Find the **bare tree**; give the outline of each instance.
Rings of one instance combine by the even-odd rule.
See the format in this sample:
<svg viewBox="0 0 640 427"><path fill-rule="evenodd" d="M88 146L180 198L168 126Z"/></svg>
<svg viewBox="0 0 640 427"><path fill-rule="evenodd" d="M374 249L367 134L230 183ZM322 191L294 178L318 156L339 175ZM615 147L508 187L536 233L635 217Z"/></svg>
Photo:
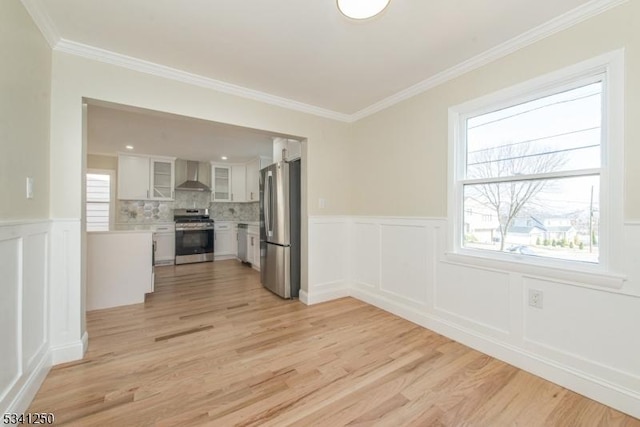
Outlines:
<svg viewBox="0 0 640 427"><path fill-rule="evenodd" d="M533 148L530 143L511 143L469 153L467 176L472 179L487 178L517 177L521 175L532 175L552 172L563 166L567 160L566 153L543 150ZM504 250L505 242L509 229L518 214L526 204L530 202L544 189L551 185L551 180L518 180L512 181L481 184L470 186L476 199L496 212L499 223L499 229L501 237L500 250Z"/></svg>

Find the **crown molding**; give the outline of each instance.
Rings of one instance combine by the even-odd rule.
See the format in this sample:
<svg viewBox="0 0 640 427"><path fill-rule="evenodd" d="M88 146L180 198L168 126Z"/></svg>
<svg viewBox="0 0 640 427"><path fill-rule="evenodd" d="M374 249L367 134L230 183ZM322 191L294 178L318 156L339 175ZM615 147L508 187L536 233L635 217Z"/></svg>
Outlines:
<svg viewBox="0 0 640 427"><path fill-rule="evenodd" d="M224 93L250 99L285 108L335 120L346 122L350 121L349 115L307 104L229 83L198 75L170 67L84 44L62 38L55 47L56 51L62 52L126 68L136 71L182 82L218 91Z"/></svg>
<svg viewBox="0 0 640 427"><path fill-rule="evenodd" d="M479 68L489 63L506 56L516 51L613 8L627 2L629 0L593 0L570 11L482 53L399 92L373 104L349 116L352 123L392 106L469 72Z"/></svg>
<svg viewBox="0 0 640 427"><path fill-rule="evenodd" d="M20 0L51 47L55 50L161 77L166 78L273 105L288 109L348 123L352 123L383 110L512 53L516 51L624 3L630 0L593 0L497 46L373 104L352 114L342 113L217 80L99 48L61 38L53 22L38 0Z"/></svg>
<svg viewBox="0 0 640 427"><path fill-rule="evenodd" d="M36 0L21 0L22 4L29 14L44 37L49 45L53 50L61 38L56 27L47 12L42 8L41 3Z"/></svg>

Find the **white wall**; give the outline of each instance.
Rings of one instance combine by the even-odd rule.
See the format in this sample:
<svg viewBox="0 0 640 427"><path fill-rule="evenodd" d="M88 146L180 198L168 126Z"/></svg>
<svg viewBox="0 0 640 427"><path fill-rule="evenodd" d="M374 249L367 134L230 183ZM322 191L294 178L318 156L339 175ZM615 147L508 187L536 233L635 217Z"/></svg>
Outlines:
<svg viewBox="0 0 640 427"><path fill-rule="evenodd" d="M49 173L48 157L49 149L49 124L51 57L51 50L19 0L0 1L0 52L2 52L2 67L0 67L0 86L2 95L0 101L0 220L32 218L47 218L49 209L49 193L48 189ZM34 198L27 200L25 194L26 176L34 178Z"/></svg>
<svg viewBox="0 0 640 427"><path fill-rule="evenodd" d="M349 237L333 244L350 246L349 262L337 262L321 240L310 242L310 253L327 255L317 263L333 271L310 276L307 300L321 299L324 275L345 286L331 290L337 295L349 294L395 313L492 355L636 416L640 416L640 345L636 328L640 321L640 226L640 170L635 166L640 160L640 122L634 119L640 111L640 3L630 1L362 120L355 123L350 148L354 178L351 182L352 210L347 222L321 232L342 236L344 227L350 228ZM626 220L623 236L613 243L618 249L620 259L615 260L616 272L629 279L617 290L608 287L605 279L570 274L526 272L512 264L472 265L458 257L446 255L448 220L448 108L536 77L621 48L625 50L625 165L624 212ZM526 298L530 287L544 291L544 308L529 308Z"/></svg>
<svg viewBox="0 0 640 427"><path fill-rule="evenodd" d="M0 70L0 192L0 414L7 412L23 412L39 387L51 364L49 353L48 285L49 225L49 126L51 51L41 34L18 0L0 1L0 51L3 55ZM26 176L34 178L34 199L25 199Z"/></svg>
<svg viewBox="0 0 640 427"><path fill-rule="evenodd" d="M554 382L637 417L640 416L640 344L636 330L640 320L640 224L626 224L625 229L625 247L629 249L621 262L630 279L623 290L594 286L568 278L560 280L551 272L532 274L507 263L498 268L460 263L459 259L445 254L448 224L445 218L342 217L314 217L310 222L310 253L314 255L310 268L309 288L302 298L308 305L349 295L367 302ZM529 307L527 297L529 288L543 291L543 309Z"/></svg>
<svg viewBox="0 0 640 427"><path fill-rule="evenodd" d="M358 121L353 126L354 137L349 145L354 178L351 182L352 215L367 215L442 217L447 216L448 108L621 48L625 50L626 79L625 168L625 218L640 219L640 169L635 166L640 162L640 123L633 119L640 114L640 55L640 2L630 1L617 7L454 79L378 113Z"/></svg>
<svg viewBox="0 0 640 427"><path fill-rule="evenodd" d="M626 116L633 119L640 111L640 36L640 3L629 2L354 124L348 125L59 52L53 54L51 109L50 168L51 258L51 344L54 363L81 357L83 348L82 271L81 251L82 181L86 152L82 139L82 101L85 97L309 138L303 145L305 213L316 216L303 223L303 260L312 260L307 273L303 262L303 300L313 303L350 294L636 416L640 407L640 344L634 329L639 320L640 228L631 220L640 218L640 170L634 166L640 158L640 127L635 120L626 120L625 235L621 273L629 277L622 289L614 290L545 275L524 274L506 264L497 268L464 265L444 255L447 224L447 108L539 75L618 48L626 49L627 97ZM2 329L3 337L15 344L0 355L19 377L24 348L31 349L43 339L17 338L20 321L16 312L6 309L2 320L12 327ZM20 276L19 254L30 232L20 232L2 243L12 298L19 298L24 289L30 288ZM544 309L536 311L525 304L525 294L531 286L544 292ZM20 203L7 216L20 217L47 210L39 207L33 212ZM15 374L0 379L8 393L16 393ZM28 146L18 156L34 154L38 163L47 151ZM16 19L16 0L1 5L12 9L2 25ZM0 175L16 192L22 180ZM318 209L318 197L327 199L326 209ZM47 49L24 57L40 59ZM29 116L23 111L16 117L19 123ZM15 153L3 145L2 157ZM22 32L17 23L10 34ZM354 215L385 215L374 218Z"/></svg>
<svg viewBox="0 0 640 427"><path fill-rule="evenodd" d="M0 413L11 412L23 412L37 391L51 365L49 350L48 287L49 223L45 221L35 222L0 223L0 291L2 295L0 299L0 368Z"/></svg>

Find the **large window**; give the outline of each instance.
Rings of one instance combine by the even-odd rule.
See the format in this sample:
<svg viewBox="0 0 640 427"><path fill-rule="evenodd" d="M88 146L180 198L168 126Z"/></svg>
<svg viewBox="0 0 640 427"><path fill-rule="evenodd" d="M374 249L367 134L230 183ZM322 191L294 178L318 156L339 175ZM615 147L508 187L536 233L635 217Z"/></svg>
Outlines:
<svg viewBox="0 0 640 427"><path fill-rule="evenodd" d="M548 259L598 265L603 261L603 242L611 242L612 211L623 209L610 203L619 200L611 195L621 189L613 187L611 164L613 143L621 145L623 141L612 141L610 67L607 63L598 67L589 66L582 74L571 70L570 76L549 77L452 109L453 160L454 212L454 247L463 252L533 261Z"/></svg>

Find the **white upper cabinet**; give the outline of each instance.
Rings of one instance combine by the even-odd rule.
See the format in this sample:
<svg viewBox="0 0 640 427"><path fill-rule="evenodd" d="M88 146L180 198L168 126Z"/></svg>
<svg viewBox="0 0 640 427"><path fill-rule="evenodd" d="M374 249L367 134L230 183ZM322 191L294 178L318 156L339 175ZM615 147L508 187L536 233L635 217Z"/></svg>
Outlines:
<svg viewBox="0 0 640 427"><path fill-rule="evenodd" d="M174 171L175 159L171 158L152 157L141 155L132 155L118 154L118 178L117 182L118 194L118 199L125 200L173 200L174 176Z"/></svg>
<svg viewBox="0 0 640 427"><path fill-rule="evenodd" d="M231 195L231 201L236 202L247 202L247 190L246 169L246 165L232 165L232 173L231 186L232 190Z"/></svg>
<svg viewBox="0 0 640 427"><path fill-rule="evenodd" d="M231 166L212 164L212 187L211 200L217 202L231 202L232 186L232 170Z"/></svg>
<svg viewBox="0 0 640 427"><path fill-rule="evenodd" d="M273 162L278 162L284 160L293 160L297 159L301 157L301 142L296 140L277 137L273 139Z"/></svg>
<svg viewBox="0 0 640 427"><path fill-rule="evenodd" d="M259 201L259 179L260 159L255 159L254 161L247 163L246 168L246 197L248 202Z"/></svg>
<svg viewBox="0 0 640 427"><path fill-rule="evenodd" d="M144 156L122 155L118 155L117 193L118 199L127 200L145 200L150 198L149 190L150 170L149 158Z"/></svg>
<svg viewBox="0 0 640 427"><path fill-rule="evenodd" d="M212 195L211 200L215 202L254 202L259 201L259 173L260 169L272 163L270 159L261 157L245 164L224 165L212 163Z"/></svg>
<svg viewBox="0 0 640 427"><path fill-rule="evenodd" d="M151 158L150 163L151 173L150 177L151 183L151 198L157 200L173 200L174 196L175 178L175 161L173 160L157 158Z"/></svg>
<svg viewBox="0 0 640 427"><path fill-rule="evenodd" d="M259 201L259 182L260 170L269 165L272 164L272 159L264 157L260 157L246 164L246 170L246 192L247 190L246 197L248 202L252 202Z"/></svg>

